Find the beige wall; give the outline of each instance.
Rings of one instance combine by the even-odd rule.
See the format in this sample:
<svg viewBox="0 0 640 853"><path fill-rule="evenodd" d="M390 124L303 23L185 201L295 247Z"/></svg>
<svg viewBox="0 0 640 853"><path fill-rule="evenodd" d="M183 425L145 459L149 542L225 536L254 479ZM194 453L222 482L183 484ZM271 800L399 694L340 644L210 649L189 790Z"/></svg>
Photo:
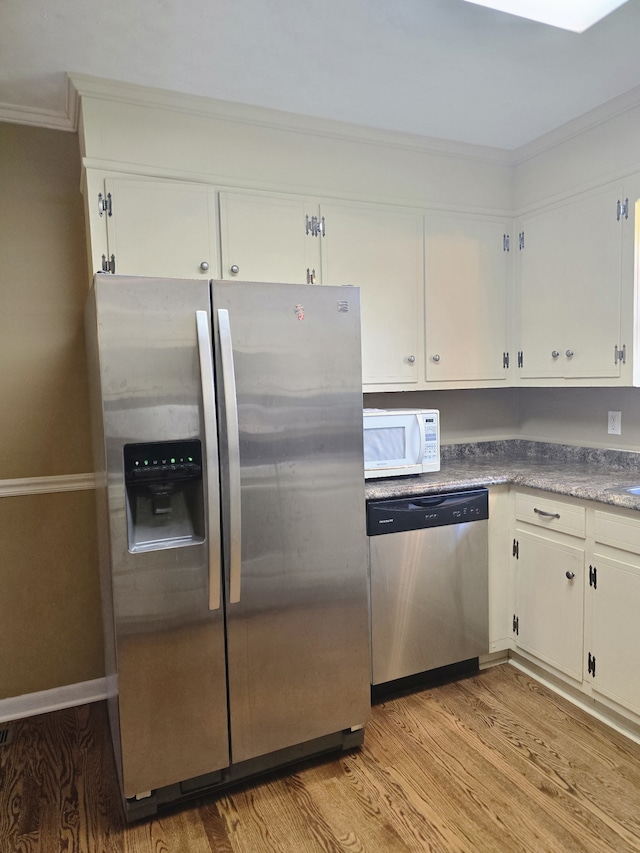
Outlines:
<svg viewBox="0 0 640 853"><path fill-rule="evenodd" d="M524 438L578 445L640 451L640 388L606 388L594 389L588 388L550 389L528 388L519 391L519 407L520 411L519 434ZM622 435L607 435L607 414L609 410L622 412Z"/></svg>
<svg viewBox="0 0 640 853"><path fill-rule="evenodd" d="M100 678L103 674L102 637L95 529L94 492L82 491L0 498L0 576L2 587L0 599L0 647L3 653L3 662L0 671L0 699Z"/></svg>
<svg viewBox="0 0 640 853"><path fill-rule="evenodd" d="M366 407L395 408L434 408L440 410L441 426L441 442L445 444L514 438L518 435L519 425L519 389L480 389L364 394L364 403Z"/></svg>
<svg viewBox="0 0 640 853"><path fill-rule="evenodd" d="M640 388L508 388L501 389L365 394L364 399L365 406L394 408L409 407L439 408L441 412L441 437L444 444L511 438L520 438L582 446L640 451ZM609 410L622 412L622 433L618 436L607 434L607 414Z"/></svg>
<svg viewBox="0 0 640 853"><path fill-rule="evenodd" d="M0 123L0 405L0 481L92 472L82 314L87 285L83 207L79 190L80 162L78 138L72 134ZM0 642L5 656L0 671L0 699L96 678L103 676L100 606L92 491L0 497Z"/></svg>
<svg viewBox="0 0 640 853"><path fill-rule="evenodd" d="M82 318L87 281L82 198L79 191L80 165L78 138L71 134L0 123L0 279L2 306L0 313L0 361L5 368L0 373L0 435L0 479L81 473L92 469Z"/></svg>

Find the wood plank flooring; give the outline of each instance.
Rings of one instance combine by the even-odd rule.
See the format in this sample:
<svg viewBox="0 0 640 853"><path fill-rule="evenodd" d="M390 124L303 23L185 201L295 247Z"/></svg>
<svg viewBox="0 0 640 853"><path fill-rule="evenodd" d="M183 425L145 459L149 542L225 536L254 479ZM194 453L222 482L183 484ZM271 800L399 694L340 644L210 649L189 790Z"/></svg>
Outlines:
<svg viewBox="0 0 640 853"><path fill-rule="evenodd" d="M161 813L158 817L128 827L122 819L104 702L16 722L13 743L0 748L0 853L263 853L407 853L413 851L440 853L598 853L640 851L640 748L508 665L501 665L470 678L400 697L375 705L363 748L346 754L305 763L293 772L281 773Z"/></svg>

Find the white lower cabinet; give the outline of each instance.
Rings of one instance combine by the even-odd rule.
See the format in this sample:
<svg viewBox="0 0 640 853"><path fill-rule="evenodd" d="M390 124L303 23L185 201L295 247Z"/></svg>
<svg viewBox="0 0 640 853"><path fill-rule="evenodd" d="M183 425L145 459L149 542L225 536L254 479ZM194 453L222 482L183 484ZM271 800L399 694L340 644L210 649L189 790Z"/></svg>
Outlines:
<svg viewBox="0 0 640 853"><path fill-rule="evenodd" d="M583 653L583 589L585 554L583 542L570 543L564 534L530 532L522 527L516 527L517 560L515 571L515 599L514 630L516 646L578 681L582 681Z"/></svg>
<svg viewBox="0 0 640 853"><path fill-rule="evenodd" d="M594 511L594 533L595 547L588 566L586 606L587 618L587 681L595 693L640 715L640 651L638 615L640 611L640 519L606 511Z"/></svg>
<svg viewBox="0 0 640 853"><path fill-rule="evenodd" d="M640 551L640 512L599 508L602 504L575 501L542 492L517 490L513 495L512 592L513 611L512 648L521 658L534 664L597 703L603 713L613 712L612 721L628 720L631 731L640 736Z"/></svg>
<svg viewBox="0 0 640 853"><path fill-rule="evenodd" d="M515 492L515 525L513 547L514 598L513 637L515 648L580 683L583 677L584 599L586 512L582 505L541 492Z"/></svg>
<svg viewBox="0 0 640 853"><path fill-rule="evenodd" d="M595 571L597 582L590 584L588 603L590 622L588 649L588 678L594 691L640 715L640 644L638 640L638 611L640 604L640 559L620 552L621 559L614 559L595 552L593 556L593 563L590 568L591 577Z"/></svg>
<svg viewBox="0 0 640 853"><path fill-rule="evenodd" d="M509 488L506 484L489 487L489 539L488 543L489 565L489 651L493 653L503 651L510 648L511 631L510 604L510 562L508 546L511 532L510 517L510 499Z"/></svg>

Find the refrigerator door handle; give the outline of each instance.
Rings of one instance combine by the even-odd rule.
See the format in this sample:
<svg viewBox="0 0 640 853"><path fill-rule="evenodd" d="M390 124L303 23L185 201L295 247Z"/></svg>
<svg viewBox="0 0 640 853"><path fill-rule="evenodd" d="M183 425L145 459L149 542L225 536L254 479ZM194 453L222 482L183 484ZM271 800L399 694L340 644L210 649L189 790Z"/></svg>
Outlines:
<svg viewBox="0 0 640 853"><path fill-rule="evenodd" d="M206 474L207 498L209 594L209 610L218 610L221 605L221 539L218 454L214 380L209 316L207 311L200 310L196 312L196 324L202 391L204 431L206 450Z"/></svg>
<svg viewBox="0 0 640 853"><path fill-rule="evenodd" d="M239 433L237 399L233 350L229 313L227 309L217 309L220 344L220 352L222 371L222 384L226 422L226 434L228 455L229 487L228 495L229 506L229 603L236 603L240 602L241 570L241 503Z"/></svg>

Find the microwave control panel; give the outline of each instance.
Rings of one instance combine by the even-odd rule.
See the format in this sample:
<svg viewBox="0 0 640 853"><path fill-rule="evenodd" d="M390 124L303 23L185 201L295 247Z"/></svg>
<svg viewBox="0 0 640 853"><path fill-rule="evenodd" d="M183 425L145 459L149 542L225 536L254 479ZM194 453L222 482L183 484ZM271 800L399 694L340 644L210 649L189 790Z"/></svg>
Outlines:
<svg viewBox="0 0 640 853"><path fill-rule="evenodd" d="M424 435L424 451L423 464L428 465L437 462L439 467L439 444L438 415L435 413L421 416Z"/></svg>

